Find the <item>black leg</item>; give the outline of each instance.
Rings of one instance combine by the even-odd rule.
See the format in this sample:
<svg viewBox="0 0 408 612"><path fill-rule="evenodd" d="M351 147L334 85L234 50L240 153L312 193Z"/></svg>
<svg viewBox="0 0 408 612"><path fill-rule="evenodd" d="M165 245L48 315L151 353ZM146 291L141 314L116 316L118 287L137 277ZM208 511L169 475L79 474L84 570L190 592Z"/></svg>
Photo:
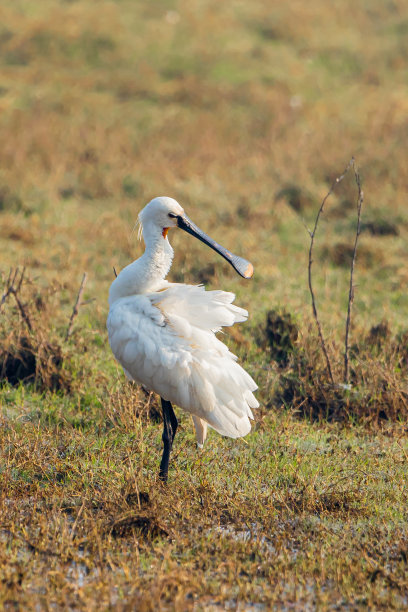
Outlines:
<svg viewBox="0 0 408 612"><path fill-rule="evenodd" d="M173 443L176 433L178 425L178 421L175 414L171 403L169 402L168 401L170 415L170 419L172 432L172 443Z"/></svg>
<svg viewBox="0 0 408 612"><path fill-rule="evenodd" d="M167 480L170 455L174 438L176 433L178 422L171 403L161 397L161 401L164 425L162 438L164 447L159 474L160 479L166 482Z"/></svg>

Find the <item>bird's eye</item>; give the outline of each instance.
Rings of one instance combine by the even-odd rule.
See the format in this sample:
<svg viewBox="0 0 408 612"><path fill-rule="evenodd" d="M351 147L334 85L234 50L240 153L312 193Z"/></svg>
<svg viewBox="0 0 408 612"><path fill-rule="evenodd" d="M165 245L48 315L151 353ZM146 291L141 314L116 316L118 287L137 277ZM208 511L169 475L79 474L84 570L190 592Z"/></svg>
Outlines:
<svg viewBox="0 0 408 612"><path fill-rule="evenodd" d="M168 217L173 218L177 218L177 215L173 213L168 213Z"/></svg>

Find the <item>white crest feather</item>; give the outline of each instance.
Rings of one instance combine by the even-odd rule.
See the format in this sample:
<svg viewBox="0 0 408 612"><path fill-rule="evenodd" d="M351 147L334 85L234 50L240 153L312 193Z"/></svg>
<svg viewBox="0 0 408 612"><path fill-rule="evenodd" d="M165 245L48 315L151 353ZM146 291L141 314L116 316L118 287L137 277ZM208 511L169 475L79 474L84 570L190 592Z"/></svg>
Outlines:
<svg viewBox="0 0 408 612"><path fill-rule="evenodd" d="M135 224L135 228L138 227L138 234L137 232L138 240L140 241L142 240L142 236L143 228L141 220L140 215L139 215L137 220Z"/></svg>

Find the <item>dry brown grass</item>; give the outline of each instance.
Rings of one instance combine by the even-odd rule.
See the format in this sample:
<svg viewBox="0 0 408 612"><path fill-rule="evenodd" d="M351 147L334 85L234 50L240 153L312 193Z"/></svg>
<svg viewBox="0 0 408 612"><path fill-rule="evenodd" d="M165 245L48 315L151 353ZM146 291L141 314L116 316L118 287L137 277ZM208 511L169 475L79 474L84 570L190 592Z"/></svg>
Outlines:
<svg viewBox="0 0 408 612"><path fill-rule="evenodd" d="M396 338L390 339L380 356L376 350L377 344L368 343L360 347L356 346L352 347L352 358L350 372L350 386L345 386L343 382L343 362L337 363L334 372L335 382L333 386L328 379L326 367L321 355L321 348L316 340L302 338L290 360L290 364L281 375L275 400L313 418L342 420L357 419L376 425L383 419L395 421L406 421L408 406L408 392L406 382L408 374L407 361ZM343 347L331 346L331 354L341 357Z"/></svg>
<svg viewBox="0 0 408 612"><path fill-rule="evenodd" d="M76 352L83 344L83 340L75 343L75 353L68 342L67 332L72 333L75 317L65 323L67 330L63 338L62 326L64 322L62 305L64 288L56 283L40 289L37 282L27 275L26 269L10 269L8 276L3 276L0 331L1 344L0 353L0 383L8 382L12 385L27 384L38 390L71 393L73 378L69 366Z"/></svg>
<svg viewBox="0 0 408 612"><path fill-rule="evenodd" d="M265 609L291 604L301 606L337 606L340 600L377 608L400 609L407 594L405 513L406 493L401 478L406 468L406 443L386 432L366 439L355 431L345 438L339 429L321 426L306 438L303 426L288 419L264 422L265 429L250 440L249 453L243 449L236 455L214 438L205 457L198 457L192 448L178 457L170 487L163 487L151 471L152 449L159 446L159 435L144 422L127 420L107 432L71 427L61 422L57 429L26 420L23 429L17 421L7 420L3 451L5 460L0 502L2 513L0 547L1 602L6 606L68 607L93 610L100 606L121 609L188 609L213 607L222 609L237 602L259 603ZM386 509L380 501L385 494L392 504Z"/></svg>

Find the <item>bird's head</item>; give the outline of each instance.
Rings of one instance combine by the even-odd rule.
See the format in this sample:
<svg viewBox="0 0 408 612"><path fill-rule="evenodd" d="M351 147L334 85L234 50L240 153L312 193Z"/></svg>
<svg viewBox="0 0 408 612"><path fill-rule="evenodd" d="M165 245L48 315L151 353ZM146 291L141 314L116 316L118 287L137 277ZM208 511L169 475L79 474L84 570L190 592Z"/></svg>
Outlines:
<svg viewBox="0 0 408 612"><path fill-rule="evenodd" d="M162 235L163 239L167 240L167 233L170 228L177 227L194 236L217 252L229 262L242 277L248 279L252 277L253 273L253 265L245 259L233 254L213 240L194 224L188 217L178 202L172 198L163 196L155 198L148 203L139 214L139 220L145 239L147 235L151 233L157 236Z"/></svg>
<svg viewBox="0 0 408 612"><path fill-rule="evenodd" d="M161 197L156 197L147 204L139 214L139 220L142 228L146 228L149 226L153 226L156 228L160 228L164 238L166 238L168 229L173 227L177 227L177 219L184 215L184 210L175 199L163 196Z"/></svg>

